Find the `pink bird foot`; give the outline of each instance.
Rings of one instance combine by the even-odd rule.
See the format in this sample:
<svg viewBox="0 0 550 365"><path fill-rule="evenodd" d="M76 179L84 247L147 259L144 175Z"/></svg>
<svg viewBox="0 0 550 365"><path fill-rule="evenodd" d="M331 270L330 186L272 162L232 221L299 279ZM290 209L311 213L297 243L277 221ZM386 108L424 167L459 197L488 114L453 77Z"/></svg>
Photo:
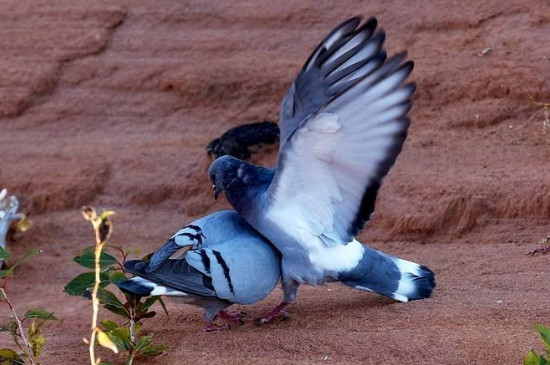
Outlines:
<svg viewBox="0 0 550 365"><path fill-rule="evenodd" d="M255 318L255 323L257 326L261 326L272 321L275 318L280 317L283 319L281 320L286 320L290 318L290 317L289 313L285 310L285 308L289 303L282 302L264 317Z"/></svg>
<svg viewBox="0 0 550 365"><path fill-rule="evenodd" d="M242 318L246 313L245 312L241 312L236 314L231 314L226 311L227 310L223 310L218 313L220 319L226 322L230 322L241 325L245 323L244 322Z"/></svg>
<svg viewBox="0 0 550 365"><path fill-rule="evenodd" d="M227 323L220 325L215 324L214 321L208 321L205 326L202 330L205 332L210 332L224 330L228 330L231 328L229 324Z"/></svg>

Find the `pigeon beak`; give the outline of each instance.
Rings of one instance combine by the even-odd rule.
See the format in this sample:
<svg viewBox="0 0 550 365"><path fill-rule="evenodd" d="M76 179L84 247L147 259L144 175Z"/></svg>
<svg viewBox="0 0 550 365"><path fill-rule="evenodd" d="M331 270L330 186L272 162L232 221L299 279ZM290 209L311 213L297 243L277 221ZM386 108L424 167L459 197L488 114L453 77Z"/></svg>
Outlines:
<svg viewBox="0 0 550 365"><path fill-rule="evenodd" d="M218 197L220 192L216 189L216 185L215 184L213 185L212 186L214 193L214 198L217 200Z"/></svg>

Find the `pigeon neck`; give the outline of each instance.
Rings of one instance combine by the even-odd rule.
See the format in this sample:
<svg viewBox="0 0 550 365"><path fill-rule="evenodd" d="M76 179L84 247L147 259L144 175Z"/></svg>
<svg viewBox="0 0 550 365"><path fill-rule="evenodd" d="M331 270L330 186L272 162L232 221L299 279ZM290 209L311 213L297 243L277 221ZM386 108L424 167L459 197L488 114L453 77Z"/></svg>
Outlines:
<svg viewBox="0 0 550 365"><path fill-rule="evenodd" d="M261 209L262 200L274 176L274 170L260 167L245 163L238 168L237 175L231 184L226 189L226 195L228 200L238 212L246 216L256 212Z"/></svg>

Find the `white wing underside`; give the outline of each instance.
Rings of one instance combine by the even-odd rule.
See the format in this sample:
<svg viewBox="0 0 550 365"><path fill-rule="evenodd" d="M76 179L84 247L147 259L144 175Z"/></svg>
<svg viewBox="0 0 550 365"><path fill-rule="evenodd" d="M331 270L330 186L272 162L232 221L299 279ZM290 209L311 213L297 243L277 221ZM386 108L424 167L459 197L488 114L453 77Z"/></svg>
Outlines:
<svg viewBox="0 0 550 365"><path fill-rule="evenodd" d="M412 63L398 67L399 61L391 65L383 65L305 120L301 124L286 142L281 152L275 178L268 192L273 202L266 215L271 221L293 237L299 237L299 243L305 247L321 245L326 247L350 242L352 238L350 234L360 212L364 195L369 187L378 186L399 153L409 124L406 114L410 108L410 97L414 90L414 85L405 85L404 81L412 69Z"/></svg>

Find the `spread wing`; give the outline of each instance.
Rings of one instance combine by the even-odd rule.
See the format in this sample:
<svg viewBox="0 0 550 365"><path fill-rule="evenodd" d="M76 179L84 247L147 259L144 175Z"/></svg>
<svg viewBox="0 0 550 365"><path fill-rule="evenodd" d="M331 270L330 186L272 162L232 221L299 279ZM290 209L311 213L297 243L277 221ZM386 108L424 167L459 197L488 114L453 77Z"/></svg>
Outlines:
<svg viewBox="0 0 550 365"><path fill-rule="evenodd" d="M311 55L285 95L281 106L279 122L281 149L286 140L305 118L316 111L341 91L356 83L359 79L385 60L386 54L382 47L385 37L385 32L379 31L375 34L377 19L371 18L360 27L361 19L356 17L348 20L333 30L318 46Z"/></svg>
<svg viewBox="0 0 550 365"><path fill-rule="evenodd" d="M281 149L275 177L267 193L272 202L266 215L275 222L284 222L288 229L304 230L321 238L326 245L346 244L361 230L373 211L376 198L382 180L395 161L402 148L409 124L407 114L411 107L411 97L416 86L404 83L413 68L412 61L404 62L405 54L400 54L384 62L373 62L370 70L363 70L359 79L340 91L320 108L304 120L288 137ZM367 49L369 41L360 46ZM353 36L342 47L353 41ZM335 62L329 57L325 62Z"/></svg>

